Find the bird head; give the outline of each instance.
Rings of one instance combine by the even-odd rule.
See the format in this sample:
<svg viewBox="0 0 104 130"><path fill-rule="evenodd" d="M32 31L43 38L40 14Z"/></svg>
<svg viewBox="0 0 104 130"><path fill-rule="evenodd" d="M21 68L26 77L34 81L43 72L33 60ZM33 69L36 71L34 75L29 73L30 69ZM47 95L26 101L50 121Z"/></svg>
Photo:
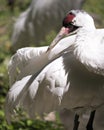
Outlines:
<svg viewBox="0 0 104 130"><path fill-rule="evenodd" d="M80 28L84 28L91 29L95 28L93 19L87 12L80 10L72 10L69 12L68 13L63 20L63 28L62 26L61 30L51 44L48 49L49 50L51 50L58 42L60 40L64 37L70 35L70 34L74 34L77 33Z"/></svg>
<svg viewBox="0 0 104 130"><path fill-rule="evenodd" d="M66 16L63 21L63 25L64 27L69 29L69 32L67 33L72 33L77 32L78 29L83 27L84 28L90 28L90 29L94 27L94 22L92 17L86 12L82 10L71 10Z"/></svg>

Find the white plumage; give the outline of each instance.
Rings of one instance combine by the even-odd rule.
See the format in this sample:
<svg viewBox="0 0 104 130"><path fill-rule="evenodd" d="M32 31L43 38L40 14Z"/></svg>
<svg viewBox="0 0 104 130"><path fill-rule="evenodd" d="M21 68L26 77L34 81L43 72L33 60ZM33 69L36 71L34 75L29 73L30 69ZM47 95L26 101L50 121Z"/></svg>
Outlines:
<svg viewBox="0 0 104 130"><path fill-rule="evenodd" d="M13 112L13 110L19 103L24 106L32 119L37 111L40 115L44 112L48 112L65 108L69 109L76 112L77 114L81 115L87 111L91 111L103 106L104 102L104 94L103 96L104 90L104 50L103 52L104 44L104 29L96 29L93 21L92 17L83 11L76 10L72 10L72 11L68 13L63 22L63 26L64 25L68 32L76 32L76 35L70 36L60 41L56 46L52 43L47 52L46 51L47 47L45 47L41 53L37 53L37 51L33 51L34 53L30 57L31 52L36 49L24 49L17 52L14 57L18 56L15 60L13 57L11 63L15 63L18 62L20 65L26 64L24 68L17 65L21 74L13 74L16 75L16 80L11 81L12 86L8 93L6 103L6 112L7 120L10 121L10 116ZM9 68L11 68L9 72L12 80L12 68L15 73L17 67L11 64ZM42 60L37 63L41 64L37 70L35 70L35 64L38 62L34 59L37 58ZM39 72L34 79L30 80L28 75L32 75L37 72L35 71ZM25 69L28 65L30 67L30 71L27 70L27 73L25 73ZM32 58L32 67L30 62L28 61ZM28 79L30 83L27 85L26 83ZM22 51L22 57L18 57L21 53ZM44 61L40 58L44 56ZM29 56L25 55L28 51ZM14 61L19 58L19 62L17 61ZM33 68L33 72L31 71L31 67ZM43 62L43 64L40 63ZM43 70L40 69L43 68ZM41 48L40 51L41 52Z"/></svg>

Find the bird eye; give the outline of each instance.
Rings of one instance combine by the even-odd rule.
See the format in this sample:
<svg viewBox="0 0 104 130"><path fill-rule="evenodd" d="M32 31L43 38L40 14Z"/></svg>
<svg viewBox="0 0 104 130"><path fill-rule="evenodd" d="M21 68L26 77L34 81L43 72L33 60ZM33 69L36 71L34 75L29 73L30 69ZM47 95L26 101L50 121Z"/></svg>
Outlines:
<svg viewBox="0 0 104 130"><path fill-rule="evenodd" d="M71 12L68 14L73 15L73 13Z"/></svg>

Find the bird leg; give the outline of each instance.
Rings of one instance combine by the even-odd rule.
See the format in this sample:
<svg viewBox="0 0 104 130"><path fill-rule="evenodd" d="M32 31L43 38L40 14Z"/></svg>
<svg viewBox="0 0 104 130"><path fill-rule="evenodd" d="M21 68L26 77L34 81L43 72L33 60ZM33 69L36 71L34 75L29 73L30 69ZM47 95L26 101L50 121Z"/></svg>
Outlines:
<svg viewBox="0 0 104 130"><path fill-rule="evenodd" d="M91 112L89 120L87 126L86 125L87 130L93 130L93 123L95 115L96 110L95 110Z"/></svg>
<svg viewBox="0 0 104 130"><path fill-rule="evenodd" d="M79 115L75 114L74 122L74 126L73 130L78 130L79 123L78 118L79 120Z"/></svg>

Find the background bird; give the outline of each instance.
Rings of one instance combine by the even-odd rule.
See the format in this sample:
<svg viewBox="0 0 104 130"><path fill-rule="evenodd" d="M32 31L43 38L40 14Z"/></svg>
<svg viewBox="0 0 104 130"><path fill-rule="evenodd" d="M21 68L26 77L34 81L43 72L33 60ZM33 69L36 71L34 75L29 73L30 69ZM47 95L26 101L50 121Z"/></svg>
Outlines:
<svg viewBox="0 0 104 130"><path fill-rule="evenodd" d="M61 27L61 22L60 22L68 11L70 9L81 9L84 2L84 0L75 0L73 3L73 0L64 0L66 1L58 0L42 0L44 1L38 0L32 0L32 1L28 9L21 14L20 15L17 19L17 20L14 25L12 36L12 45L13 50L17 50L19 48L28 46L33 45L38 46L42 43L41 42L45 40L46 36L50 33L51 34L53 30L54 31L58 32L60 27Z"/></svg>
<svg viewBox="0 0 104 130"><path fill-rule="evenodd" d="M63 22L64 29L62 30L64 35L67 33L76 33L76 35L68 37L62 40L55 46L53 42L48 49L48 51L44 53L48 58L49 62L48 63L46 59L44 64L39 68L39 72L35 79L29 80L30 76L26 77L23 76L18 80L14 83L7 96L7 101L6 103L7 107L6 112L8 121L10 120L10 116L13 112L13 110L19 103L24 106L30 115L31 117L30 110L33 117L33 113L37 112L41 114L45 112L66 108L71 110L81 116L88 111L95 110L103 106L103 98L104 100L103 91L104 93L103 86L104 82L103 71L104 70L103 66L104 62L103 51L104 39L103 41L104 33L104 29L95 29L94 22L91 16L86 13L87 12L77 10L73 10L68 13ZM58 76L58 75L62 76L64 83L63 85L61 81ZM30 82L28 87L26 83L28 79ZM36 86L33 93L34 84ZM31 106L26 105L31 102ZM47 84L40 84L43 82ZM32 108L34 109L32 114ZM62 33L61 31L61 36L63 36ZM42 71L40 71L41 69L42 67ZM28 98L28 100L25 99Z"/></svg>

